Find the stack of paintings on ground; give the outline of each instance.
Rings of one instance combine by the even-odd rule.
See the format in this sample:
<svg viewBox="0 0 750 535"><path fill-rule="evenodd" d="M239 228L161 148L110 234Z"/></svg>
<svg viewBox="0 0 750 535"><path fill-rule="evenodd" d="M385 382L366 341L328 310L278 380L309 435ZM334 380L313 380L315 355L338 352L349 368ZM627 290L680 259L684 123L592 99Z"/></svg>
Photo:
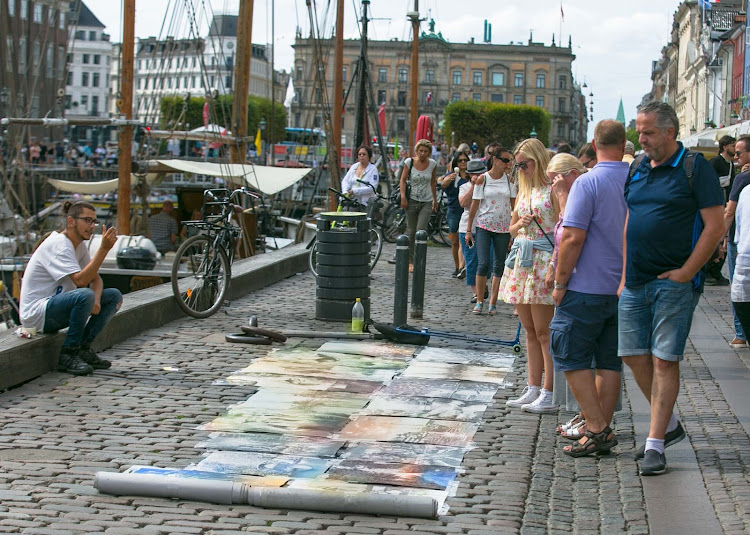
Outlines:
<svg viewBox="0 0 750 535"><path fill-rule="evenodd" d="M376 341L326 342L316 350L301 346L274 350L219 382L224 384L254 386L259 389L245 401L229 408L227 413L200 427L212 433L195 447L207 450L202 460L181 470L134 466L129 472L156 473L178 477L238 480L255 486L300 488L349 493L380 493L430 496L437 500L444 514L446 498L454 493L463 457L473 446L473 438L481 424L482 416L514 363L511 354L487 353L467 349L423 348Z"/></svg>

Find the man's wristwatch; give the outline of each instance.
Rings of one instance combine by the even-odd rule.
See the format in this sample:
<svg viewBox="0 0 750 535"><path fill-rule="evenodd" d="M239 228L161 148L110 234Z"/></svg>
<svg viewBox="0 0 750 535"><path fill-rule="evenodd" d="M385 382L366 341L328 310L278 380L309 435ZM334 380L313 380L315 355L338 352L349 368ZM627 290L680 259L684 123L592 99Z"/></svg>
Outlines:
<svg viewBox="0 0 750 535"><path fill-rule="evenodd" d="M554 289L559 290L563 290L567 289L568 286L566 282L566 284L561 284L556 281L554 281Z"/></svg>

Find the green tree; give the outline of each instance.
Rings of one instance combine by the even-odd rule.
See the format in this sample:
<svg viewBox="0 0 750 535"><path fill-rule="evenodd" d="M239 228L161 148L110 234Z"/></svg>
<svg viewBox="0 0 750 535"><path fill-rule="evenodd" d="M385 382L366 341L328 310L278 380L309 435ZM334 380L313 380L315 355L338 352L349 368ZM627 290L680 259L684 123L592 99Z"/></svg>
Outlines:
<svg viewBox="0 0 750 535"><path fill-rule="evenodd" d="M445 132L455 132L456 142L463 141L470 143L475 140L481 147L491 142L498 142L505 147L511 148L524 139L528 138L532 130L536 131L538 140L548 146L551 122L549 114L545 109L534 106L468 101L451 103L446 107Z"/></svg>
<svg viewBox="0 0 750 535"><path fill-rule="evenodd" d="M641 150L641 146L638 140L638 134L634 128L628 128L626 131L627 140L631 141L634 145L636 152Z"/></svg>

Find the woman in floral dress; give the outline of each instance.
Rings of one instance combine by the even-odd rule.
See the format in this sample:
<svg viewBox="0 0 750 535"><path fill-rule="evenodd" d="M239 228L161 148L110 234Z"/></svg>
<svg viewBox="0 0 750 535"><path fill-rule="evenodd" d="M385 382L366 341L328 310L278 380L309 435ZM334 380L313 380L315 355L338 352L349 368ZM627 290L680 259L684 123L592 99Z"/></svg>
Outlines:
<svg viewBox="0 0 750 535"><path fill-rule="evenodd" d="M506 302L515 305L526 334L528 373L528 384L519 398L508 400L507 405L538 413L553 412L557 409L552 400L554 366L549 350L549 325L554 313L551 288L545 281L552 257L554 228L559 216L558 202L546 173L550 158L544 145L538 139L527 139L519 144L514 152L515 164L518 171L518 195L512 217L510 231L515 240L500 284L499 298Z"/></svg>

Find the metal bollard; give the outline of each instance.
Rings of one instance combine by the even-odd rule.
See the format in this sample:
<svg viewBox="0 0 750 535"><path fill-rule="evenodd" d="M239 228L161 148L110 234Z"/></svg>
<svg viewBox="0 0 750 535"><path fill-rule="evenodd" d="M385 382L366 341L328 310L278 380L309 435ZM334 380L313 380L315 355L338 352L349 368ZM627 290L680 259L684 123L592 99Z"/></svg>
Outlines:
<svg viewBox="0 0 750 535"><path fill-rule="evenodd" d="M409 238L405 235L399 235L396 240L396 258L395 279L393 323L394 327L400 327L406 325L407 321L408 288L409 282Z"/></svg>
<svg viewBox="0 0 750 535"><path fill-rule="evenodd" d="M423 230L418 230L415 237L414 258L414 266L412 286L412 293L410 315L411 318L423 318L425 280L427 245L427 232Z"/></svg>

